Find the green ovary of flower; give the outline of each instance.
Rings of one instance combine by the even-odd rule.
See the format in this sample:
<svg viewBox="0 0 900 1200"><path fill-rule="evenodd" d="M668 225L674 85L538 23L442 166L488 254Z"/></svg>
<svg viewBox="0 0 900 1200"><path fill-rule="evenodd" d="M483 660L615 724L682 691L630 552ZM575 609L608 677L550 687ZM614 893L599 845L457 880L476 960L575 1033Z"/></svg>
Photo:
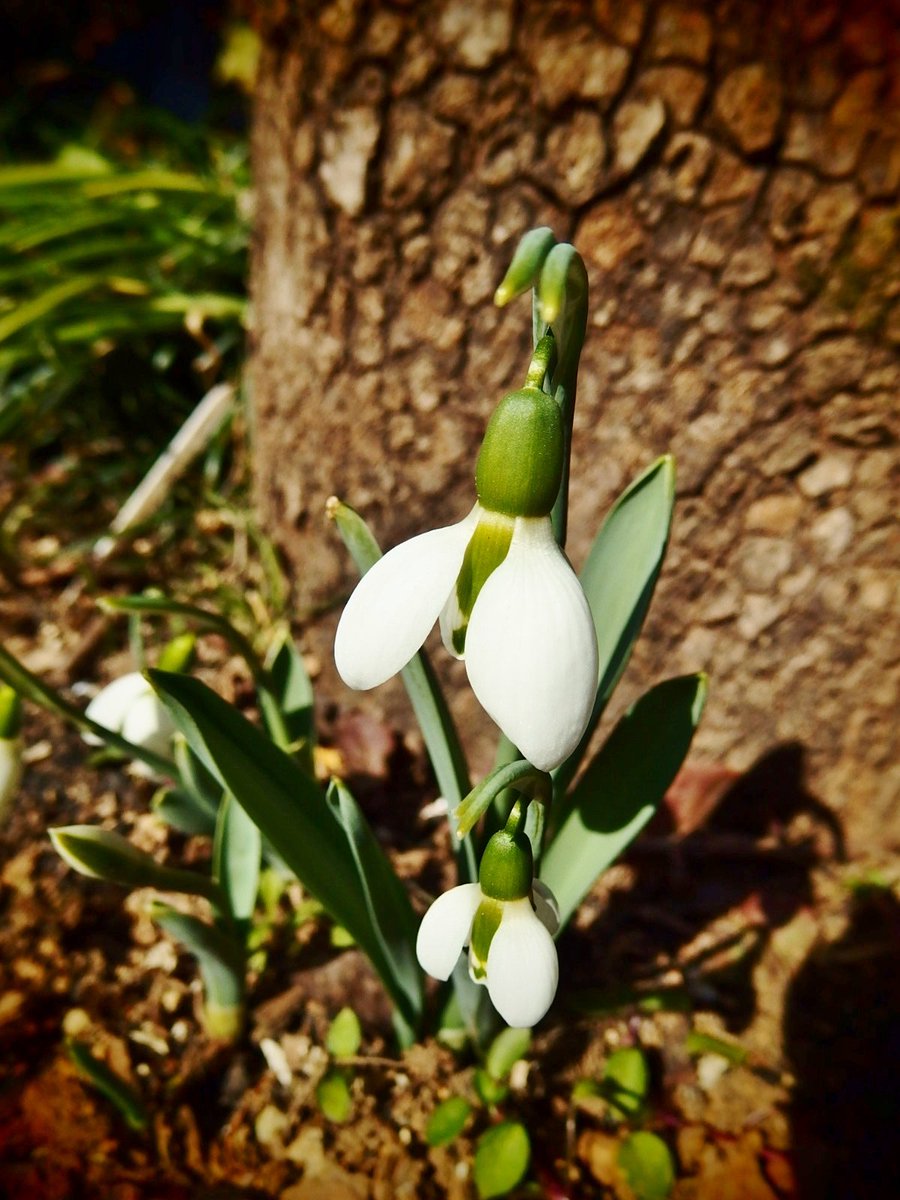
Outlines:
<svg viewBox="0 0 900 1200"><path fill-rule="evenodd" d="M565 442L562 416L557 402L538 388L526 387L505 396L490 419L476 465L476 487L479 500L486 509L511 516L537 517L550 513L557 498L563 471Z"/></svg>

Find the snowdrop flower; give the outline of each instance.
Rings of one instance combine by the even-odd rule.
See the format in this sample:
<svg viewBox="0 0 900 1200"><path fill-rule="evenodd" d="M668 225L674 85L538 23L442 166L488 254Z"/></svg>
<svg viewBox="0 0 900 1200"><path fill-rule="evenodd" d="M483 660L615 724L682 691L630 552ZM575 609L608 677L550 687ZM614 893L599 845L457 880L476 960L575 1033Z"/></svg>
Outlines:
<svg viewBox="0 0 900 1200"><path fill-rule="evenodd" d="M335 640L335 664L346 684L359 690L375 687L403 668L417 652L438 617L446 649L465 662L470 683L482 706L529 761L544 771L560 765L578 744L590 717L597 686L597 641L591 613L580 583L554 537L550 516L564 470L564 431L558 404L537 387L528 386L503 398L489 422L476 467L477 504L462 522L422 534L392 549L365 574L344 609Z"/></svg>
<svg viewBox="0 0 900 1200"><path fill-rule="evenodd" d="M485 985L494 1006L509 1026L526 1028L535 1025L550 1007L558 985L558 962L553 937L560 923L556 901L547 886L533 879L533 858L529 841L523 830L510 831L510 825L490 839L481 863L479 882L457 886L438 898L424 915L417 938L417 958L426 973L445 981L452 972L464 947L469 946L469 971L473 981Z"/></svg>
<svg viewBox="0 0 900 1200"><path fill-rule="evenodd" d="M170 754L171 740L176 728L172 719L147 680L140 673L132 672L120 677L102 689L86 708L86 715L102 727L120 735L132 743L160 755ZM154 774L145 763L135 763L133 769L135 773L149 776ZM93 745L102 745L102 738L86 731L84 740Z"/></svg>
<svg viewBox="0 0 900 1200"><path fill-rule="evenodd" d="M14 689L6 685L0 685L0 817L4 814L18 787L21 778L22 770L21 703Z"/></svg>

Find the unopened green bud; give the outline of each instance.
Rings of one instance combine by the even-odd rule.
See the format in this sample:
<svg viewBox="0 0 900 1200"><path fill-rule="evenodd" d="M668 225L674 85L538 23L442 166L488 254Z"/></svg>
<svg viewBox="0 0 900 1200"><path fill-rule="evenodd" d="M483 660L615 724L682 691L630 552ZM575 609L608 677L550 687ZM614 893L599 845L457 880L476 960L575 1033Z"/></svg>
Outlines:
<svg viewBox="0 0 900 1200"><path fill-rule="evenodd" d="M564 433L562 415L556 401L537 387L525 387L507 395L498 405L489 422L476 465L476 486L479 500L485 508L512 516L534 517L547 515L555 503L562 477L564 457Z"/></svg>
<svg viewBox="0 0 900 1200"><path fill-rule="evenodd" d="M479 871L479 882L484 896L501 901L508 901L520 899L531 894L534 869L533 854L530 841L524 830L524 821L521 826L513 830L508 826L491 837L485 849Z"/></svg>
<svg viewBox="0 0 900 1200"><path fill-rule="evenodd" d="M17 737L21 729L21 701L16 691L8 685L0 684L0 738L10 740Z"/></svg>

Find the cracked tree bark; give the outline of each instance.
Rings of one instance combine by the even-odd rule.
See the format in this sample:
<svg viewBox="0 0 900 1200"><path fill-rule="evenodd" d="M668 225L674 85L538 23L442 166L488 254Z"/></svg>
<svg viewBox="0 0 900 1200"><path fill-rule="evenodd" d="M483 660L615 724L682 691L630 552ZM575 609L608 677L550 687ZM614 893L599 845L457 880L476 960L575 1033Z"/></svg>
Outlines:
<svg viewBox="0 0 900 1200"><path fill-rule="evenodd" d="M496 311L490 299L519 235L538 223L575 242L589 265L593 295L577 412L569 551L577 566L616 491L657 455L671 449L678 459L680 499L671 552L647 629L627 678L627 696L661 675L704 668L712 673L712 696L695 752L741 769L776 744L798 740L808 749L812 785L865 838L896 817L896 641L888 619L898 594L895 531L900 266L897 251L900 133L896 3L651 2L647 0L449 0L419 5L338 0L330 5L288 4L267 7L254 132L257 232L253 262L253 391L258 511L290 562L302 613L339 599L353 579L346 557L322 514L333 491L365 513L383 544L464 515L472 501L472 458L490 409L523 375L528 353L528 305ZM486 766L487 736L469 699L461 699L463 719L476 730L476 757ZM325 662L333 620L325 617L304 634ZM358 703L397 705L389 690Z"/></svg>

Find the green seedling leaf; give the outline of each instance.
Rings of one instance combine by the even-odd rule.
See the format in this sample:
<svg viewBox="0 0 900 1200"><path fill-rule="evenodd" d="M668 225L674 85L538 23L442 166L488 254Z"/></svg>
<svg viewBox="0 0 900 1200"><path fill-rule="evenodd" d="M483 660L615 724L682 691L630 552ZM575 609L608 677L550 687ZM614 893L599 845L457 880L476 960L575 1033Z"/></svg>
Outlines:
<svg viewBox="0 0 900 1200"><path fill-rule="evenodd" d="M575 775L606 705L627 664L649 607L667 547L675 494L675 461L668 455L658 460L624 490L613 506L596 538L580 576L591 610L597 632L599 656L598 693L592 716L582 741L570 757L555 773L558 794L565 790Z"/></svg>
<svg viewBox="0 0 900 1200"><path fill-rule="evenodd" d="M428 1144L434 1147L445 1145L454 1140L463 1130L472 1112L472 1105L462 1096L452 1096L438 1105L429 1118L425 1133Z"/></svg>
<svg viewBox="0 0 900 1200"><path fill-rule="evenodd" d="M453 812L471 788L462 747L446 700L425 653L421 650L401 672L402 680L422 733L441 794L447 801L451 812L450 827L456 849L461 881L476 881L478 873L474 847L464 840L460 841ZM381 557L381 548L362 516L333 496L327 504L327 515L334 521L342 539L358 570L363 574Z"/></svg>
<svg viewBox="0 0 900 1200"><path fill-rule="evenodd" d="M73 1039L66 1042L67 1052L81 1075L89 1081L121 1114L130 1128L136 1131L143 1131L149 1123L148 1114L140 1098L131 1086L94 1055L85 1043Z"/></svg>
<svg viewBox="0 0 900 1200"><path fill-rule="evenodd" d="M345 926L369 958L410 1029L417 1027L422 1007L421 978L415 958L416 920L402 887L345 788L337 792L338 802L333 805L296 761L202 683L193 677L150 671L151 680L198 757L224 788L231 791L277 853L337 922ZM376 930L371 912L389 912L390 924Z"/></svg>
<svg viewBox="0 0 900 1200"><path fill-rule="evenodd" d="M0 739L11 740L17 737L21 731L22 717L21 702L17 693L13 688L5 684L0 684Z"/></svg>
<svg viewBox="0 0 900 1200"><path fill-rule="evenodd" d="M693 675L671 679L653 687L625 713L570 795L562 803L563 813L542 864L541 876L558 900L562 928L600 875L642 829L650 819L685 758L703 709L707 689L706 676Z"/></svg>
<svg viewBox="0 0 900 1200"><path fill-rule="evenodd" d="M519 1184L524 1177L530 1163L530 1143L527 1131L521 1123L508 1121L492 1127L479 1138L474 1159L474 1180L481 1200L503 1196Z"/></svg>
<svg viewBox="0 0 900 1200"><path fill-rule="evenodd" d="M54 848L67 864L83 875L130 888L152 887L161 891L191 894L204 897L217 907L223 905L224 897L214 881L194 872L163 866L149 855L133 846L127 839L116 833L91 825L74 825L49 829Z"/></svg>
<svg viewBox="0 0 900 1200"><path fill-rule="evenodd" d="M474 1074L474 1087L479 1098L487 1107L495 1107L502 1103L508 1095L510 1090L508 1084L504 1081L495 1080L485 1068L477 1068Z"/></svg>
<svg viewBox="0 0 900 1200"><path fill-rule="evenodd" d="M489 1047L485 1060L485 1068L493 1080L498 1081L506 1079L514 1064L528 1053L532 1040L531 1031L527 1029L507 1028L500 1032Z"/></svg>
<svg viewBox="0 0 900 1200"><path fill-rule="evenodd" d="M321 1113L331 1122L340 1124L346 1122L352 1114L353 1103L348 1082L345 1073L339 1070L332 1070L325 1075L316 1087L316 1097Z"/></svg>
<svg viewBox="0 0 900 1200"><path fill-rule="evenodd" d="M644 1053L638 1047L626 1047L611 1053L605 1065L601 1091L610 1106L628 1120L640 1115L645 1106L650 1084L650 1069Z"/></svg>
<svg viewBox="0 0 900 1200"><path fill-rule="evenodd" d="M261 858L261 833L231 793L226 793L220 805L213 847L213 874L225 894L229 912L236 921L248 922L253 914L257 898Z"/></svg>
<svg viewBox="0 0 900 1200"><path fill-rule="evenodd" d="M622 1144L619 1151L618 1162L630 1186L640 1200L666 1200L674 1185L675 1173L671 1152L663 1140L652 1132L641 1131L631 1134Z"/></svg>
<svg viewBox="0 0 900 1200"><path fill-rule="evenodd" d="M733 1065L742 1065L748 1060L748 1051L738 1044L724 1040L693 1030L688 1033L685 1044L689 1054L694 1055L715 1054L725 1059Z"/></svg>
<svg viewBox="0 0 900 1200"><path fill-rule="evenodd" d="M197 960L205 990L204 1023L212 1036L234 1041L243 1026L246 962L243 948L238 940L224 931L222 927L213 925L163 904L153 903L149 908L149 915L172 937L183 945Z"/></svg>
<svg viewBox="0 0 900 1200"><path fill-rule="evenodd" d="M357 1054L361 1046L362 1034L358 1017L351 1007L343 1007L331 1023L326 1038L326 1048L330 1054L337 1058L351 1057Z"/></svg>
<svg viewBox="0 0 900 1200"><path fill-rule="evenodd" d="M194 662L196 651L196 636L190 632L175 637L168 642L163 649L157 664L159 669L176 672L186 672L190 670Z"/></svg>

